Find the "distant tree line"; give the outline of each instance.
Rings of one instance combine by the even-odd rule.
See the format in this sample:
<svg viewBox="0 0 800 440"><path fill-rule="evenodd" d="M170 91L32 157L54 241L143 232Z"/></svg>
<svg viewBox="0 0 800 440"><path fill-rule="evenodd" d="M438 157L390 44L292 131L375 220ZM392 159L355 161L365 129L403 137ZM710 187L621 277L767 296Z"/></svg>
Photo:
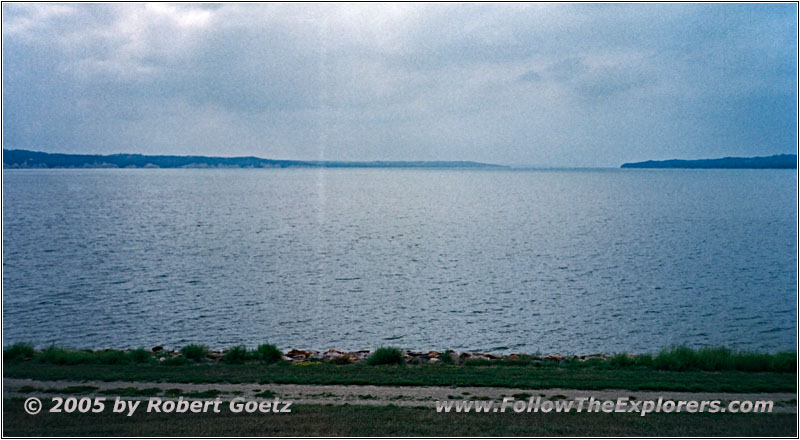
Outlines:
<svg viewBox="0 0 800 440"><path fill-rule="evenodd" d="M458 161L383 161L361 162L277 160L259 158L250 156L246 157L171 156L167 155L116 154L108 155L69 154L40 152L25 150L13 150L3 149L3 168L10 168L277 168L300 167L360 168L504 168L503 166L476 162Z"/></svg>

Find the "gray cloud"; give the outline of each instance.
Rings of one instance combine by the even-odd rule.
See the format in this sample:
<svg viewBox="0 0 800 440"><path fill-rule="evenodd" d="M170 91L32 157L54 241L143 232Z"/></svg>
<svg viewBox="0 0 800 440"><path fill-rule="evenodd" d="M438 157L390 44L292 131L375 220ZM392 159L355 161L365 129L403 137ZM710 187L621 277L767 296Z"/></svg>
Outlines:
<svg viewBox="0 0 800 440"><path fill-rule="evenodd" d="M796 5L786 4L221 4L8 4L3 4L4 86L4 147L63 152L122 152L235 155L307 159L323 158L348 160L448 159L559 166L615 166L629 160L728 155L759 155L793 151L796 143Z"/></svg>

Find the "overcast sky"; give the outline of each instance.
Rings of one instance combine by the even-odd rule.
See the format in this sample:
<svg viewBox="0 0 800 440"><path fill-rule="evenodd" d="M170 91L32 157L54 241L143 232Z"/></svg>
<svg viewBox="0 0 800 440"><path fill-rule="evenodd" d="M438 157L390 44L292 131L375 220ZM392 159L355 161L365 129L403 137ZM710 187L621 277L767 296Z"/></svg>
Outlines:
<svg viewBox="0 0 800 440"><path fill-rule="evenodd" d="M621 162L654 159L765 155L796 152L797 13L795 4L166 4L4 4L3 9L3 146L51 152L240 155L282 159L369 160L467 160L537 166L618 166Z"/></svg>

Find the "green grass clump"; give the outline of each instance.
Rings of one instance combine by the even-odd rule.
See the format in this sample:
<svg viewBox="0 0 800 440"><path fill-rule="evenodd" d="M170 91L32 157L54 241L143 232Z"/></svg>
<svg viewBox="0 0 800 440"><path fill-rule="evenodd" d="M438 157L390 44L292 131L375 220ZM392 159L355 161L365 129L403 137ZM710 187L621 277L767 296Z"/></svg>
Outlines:
<svg viewBox="0 0 800 440"><path fill-rule="evenodd" d="M590 359L582 363L587 366L602 366L603 362L605 362L606 366L616 368L620 368L641 367L652 368L653 364L653 357L648 354L645 354L636 356L623 353L618 353L603 361L602 359Z"/></svg>
<svg viewBox="0 0 800 440"><path fill-rule="evenodd" d="M133 350L127 353L120 350L104 350L95 352L88 350L76 350L63 348L55 346L51 346L34 355L33 359L40 363L62 365L94 364L111 365L123 365L133 363L144 363L148 361L152 358L149 351L142 349Z"/></svg>
<svg viewBox="0 0 800 440"><path fill-rule="evenodd" d="M771 362L772 371L777 372L788 372L786 373L796 372L797 368L797 357L795 353L783 352L775 354L772 358L772 364Z"/></svg>
<svg viewBox="0 0 800 440"><path fill-rule="evenodd" d="M90 352L78 351L70 350L55 346L50 346L36 355L33 359L41 363L60 365L74 365L86 363L91 363L95 358L94 354Z"/></svg>
<svg viewBox="0 0 800 440"><path fill-rule="evenodd" d="M243 364L248 358L248 352L245 346L240 345L231 348L226 352L222 359L224 363L235 364Z"/></svg>
<svg viewBox="0 0 800 440"><path fill-rule="evenodd" d="M186 359L193 360L198 362L203 360L207 358L209 351L208 347L201 345L195 344L191 344L181 348L180 352Z"/></svg>
<svg viewBox="0 0 800 440"><path fill-rule="evenodd" d="M772 356L767 354L757 353L751 353L746 352L742 353L738 353L734 355L732 361L734 369L742 371L756 372L759 371L770 371L772 368Z"/></svg>
<svg viewBox="0 0 800 440"><path fill-rule="evenodd" d="M379 347L373 354L368 357L366 361L368 365L401 365L405 363L403 353L398 348L392 347Z"/></svg>
<svg viewBox="0 0 800 440"><path fill-rule="evenodd" d="M275 345L271 344L262 344L257 347L254 357L262 363L271 364L280 361L282 358L283 354Z"/></svg>
<svg viewBox="0 0 800 440"><path fill-rule="evenodd" d="M691 369L697 369L698 361L695 351L689 347L683 346L679 346L671 349L662 350L653 360L653 365L655 369L674 371L683 371Z"/></svg>
<svg viewBox="0 0 800 440"><path fill-rule="evenodd" d="M151 352L145 349L141 348L137 348L127 353L128 359L133 363L145 363L151 360L152 358Z"/></svg>
<svg viewBox="0 0 800 440"><path fill-rule="evenodd" d="M654 367L653 366L653 359L652 355L648 354L642 354L644 355L639 355L635 357L636 365L643 367L650 368Z"/></svg>
<svg viewBox="0 0 800 440"><path fill-rule="evenodd" d="M447 365L451 365L455 364L455 361L452 355L452 351L446 350L440 354L439 359L442 364Z"/></svg>
<svg viewBox="0 0 800 440"><path fill-rule="evenodd" d="M3 360L22 360L31 358L34 356L35 352L33 345L25 343L15 343L10 347L3 350Z"/></svg>
<svg viewBox="0 0 800 440"><path fill-rule="evenodd" d="M782 372L787 373L796 372L796 353L781 353L775 354L748 352L743 351L737 352L724 347L702 348L697 350L684 346L678 346L668 349L662 350L656 357L652 358L652 367L659 370L680 371L692 370L717 371L737 370L747 372Z"/></svg>

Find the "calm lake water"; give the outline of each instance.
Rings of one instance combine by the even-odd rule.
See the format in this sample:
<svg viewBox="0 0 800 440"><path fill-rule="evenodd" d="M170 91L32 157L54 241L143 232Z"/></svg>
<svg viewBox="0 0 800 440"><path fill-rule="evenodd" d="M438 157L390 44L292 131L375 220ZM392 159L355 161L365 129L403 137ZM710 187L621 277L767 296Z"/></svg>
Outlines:
<svg viewBox="0 0 800 440"><path fill-rule="evenodd" d="M388 344L413 349L452 349L503 352L581 353L656 350L671 344L716 345L765 350L794 350L796 341L797 183L795 170L425 170L395 169L181 170L3 170L3 344L21 341L92 348L203 344L216 348L274 342L281 348L366 349Z"/></svg>

